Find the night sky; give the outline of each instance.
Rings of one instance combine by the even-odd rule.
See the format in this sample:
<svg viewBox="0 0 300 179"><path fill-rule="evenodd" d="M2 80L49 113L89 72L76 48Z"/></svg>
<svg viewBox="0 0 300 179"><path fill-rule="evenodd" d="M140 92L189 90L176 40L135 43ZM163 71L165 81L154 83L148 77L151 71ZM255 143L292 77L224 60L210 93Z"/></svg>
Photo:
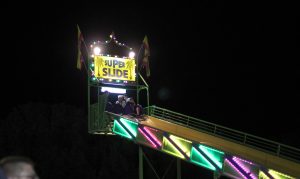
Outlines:
<svg viewBox="0 0 300 179"><path fill-rule="evenodd" d="M124 3L116 4L84 4L73 2L73 4L30 4L7 7L7 11L1 12L2 34L1 81L1 100L4 106L0 113L2 119L16 106L30 102L40 102L52 104L61 103L69 104L82 108L86 108L86 84L84 71L76 70L77 41L76 24L79 24L85 40L88 45L95 40L105 41L109 39L110 32L114 31L117 39L138 50L145 35L148 36L151 53L150 59L151 77L146 79L150 86L150 104L199 118L245 132L294 146L300 147L299 140L295 137L300 135L298 121L300 116L299 111L299 102L300 98L299 87L299 27L294 14L273 10L264 6L253 8L249 5L235 4L222 1L214 2L205 1L195 4L159 4L155 5L139 4L132 5Z"/></svg>

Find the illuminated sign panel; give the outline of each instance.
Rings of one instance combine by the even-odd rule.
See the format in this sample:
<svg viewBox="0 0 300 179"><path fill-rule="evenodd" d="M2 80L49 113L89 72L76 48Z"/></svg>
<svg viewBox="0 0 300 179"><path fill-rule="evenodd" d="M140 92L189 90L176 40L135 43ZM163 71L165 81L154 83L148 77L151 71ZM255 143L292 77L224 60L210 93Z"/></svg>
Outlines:
<svg viewBox="0 0 300 179"><path fill-rule="evenodd" d="M100 78L107 79L122 80L131 81L135 81L135 60L133 59L126 59L113 57L101 56L95 56L94 59L95 77Z"/></svg>

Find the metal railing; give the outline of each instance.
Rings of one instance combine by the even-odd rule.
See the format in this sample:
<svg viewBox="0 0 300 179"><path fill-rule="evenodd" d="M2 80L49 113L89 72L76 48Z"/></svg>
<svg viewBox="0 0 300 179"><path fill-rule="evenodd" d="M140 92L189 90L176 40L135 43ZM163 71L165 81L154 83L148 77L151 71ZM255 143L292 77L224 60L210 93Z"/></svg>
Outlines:
<svg viewBox="0 0 300 179"><path fill-rule="evenodd" d="M276 142L246 133L242 132L209 122L189 116L155 106L150 106L145 110L149 111L149 115L164 120L181 125L182 126L186 127L213 135L241 144L269 153L274 155L294 161L300 164L300 149Z"/></svg>

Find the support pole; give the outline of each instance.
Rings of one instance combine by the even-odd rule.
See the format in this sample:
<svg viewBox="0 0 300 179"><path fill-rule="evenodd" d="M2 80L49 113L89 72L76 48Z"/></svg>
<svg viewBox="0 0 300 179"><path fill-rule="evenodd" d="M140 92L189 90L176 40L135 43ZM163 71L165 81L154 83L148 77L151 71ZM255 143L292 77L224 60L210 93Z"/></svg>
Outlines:
<svg viewBox="0 0 300 179"><path fill-rule="evenodd" d="M139 179L143 179L143 152L141 146L139 146Z"/></svg>
<svg viewBox="0 0 300 179"><path fill-rule="evenodd" d="M138 53L136 60L136 92L137 90L136 97L136 103L138 104L140 103L139 98L139 89L140 91L139 86L139 75L140 77L139 68L139 56L142 46L141 46Z"/></svg>
<svg viewBox="0 0 300 179"><path fill-rule="evenodd" d="M177 179L181 179L181 159L177 158Z"/></svg>
<svg viewBox="0 0 300 179"><path fill-rule="evenodd" d="M148 106L147 111L147 115L150 115L149 106L150 108L149 95L149 88L148 87L146 88L147 92L147 108Z"/></svg>
<svg viewBox="0 0 300 179"><path fill-rule="evenodd" d="M87 72L87 87L88 85L87 91L88 89L87 93L87 97L88 109L87 108L88 116L88 120L89 122L88 127L88 131L90 132L92 132L90 131L95 129L92 129L90 115L90 88L91 90L90 85L90 73L88 69ZM88 68L90 64L89 56L88 59Z"/></svg>
<svg viewBox="0 0 300 179"><path fill-rule="evenodd" d="M139 94L140 90L140 88L138 84L137 87L137 92L136 103L139 104L140 104Z"/></svg>
<svg viewBox="0 0 300 179"><path fill-rule="evenodd" d="M149 86L140 73L139 72L137 80L139 77L140 77L143 83L146 87L141 88L144 89L146 89L147 93L147 104L146 104L148 108L150 104L149 105L150 101L149 103ZM149 109L148 111L148 116L149 114Z"/></svg>

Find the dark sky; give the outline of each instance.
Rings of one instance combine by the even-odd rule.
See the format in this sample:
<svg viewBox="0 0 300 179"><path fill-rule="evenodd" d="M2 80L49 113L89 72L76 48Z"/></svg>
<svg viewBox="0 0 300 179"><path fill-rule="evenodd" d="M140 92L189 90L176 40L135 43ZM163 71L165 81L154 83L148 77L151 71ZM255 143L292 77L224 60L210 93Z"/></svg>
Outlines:
<svg viewBox="0 0 300 179"><path fill-rule="evenodd" d="M145 34L148 36L151 53L150 61L151 71L151 77L147 80L150 86L150 103L165 108L253 134L296 146L300 146L292 136L298 135L299 105L300 94L298 85L299 79L299 32L295 15L275 10L266 6L257 6L253 9L251 4L232 4L222 1L214 2L204 1L196 4L137 4L133 5L124 3L118 4L95 4L91 3L55 4L31 4L3 6L5 11L1 12L2 49L1 76L2 86L1 99L5 106L1 112L1 117L5 117L12 107L29 102L66 103L81 107L86 107L86 86L84 73L76 70L76 24L79 24L87 45L94 40L106 41L113 30L118 40L127 44L135 49L139 48Z"/></svg>

